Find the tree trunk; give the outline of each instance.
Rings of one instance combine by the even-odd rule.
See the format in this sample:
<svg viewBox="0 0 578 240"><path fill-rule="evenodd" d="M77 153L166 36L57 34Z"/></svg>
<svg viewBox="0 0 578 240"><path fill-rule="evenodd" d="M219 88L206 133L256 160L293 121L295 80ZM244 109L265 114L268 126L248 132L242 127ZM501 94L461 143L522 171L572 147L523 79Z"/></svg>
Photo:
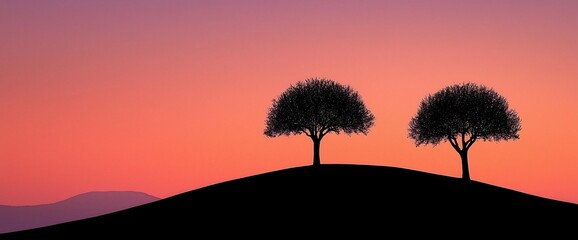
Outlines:
<svg viewBox="0 0 578 240"><path fill-rule="evenodd" d="M321 140L316 138L312 138L313 140L314 149L313 166L316 166L320 165L320 144Z"/></svg>
<svg viewBox="0 0 578 240"><path fill-rule="evenodd" d="M468 164L467 149L465 149L459 152L461 158L462 166L462 179L465 180L469 181L470 179L469 168Z"/></svg>

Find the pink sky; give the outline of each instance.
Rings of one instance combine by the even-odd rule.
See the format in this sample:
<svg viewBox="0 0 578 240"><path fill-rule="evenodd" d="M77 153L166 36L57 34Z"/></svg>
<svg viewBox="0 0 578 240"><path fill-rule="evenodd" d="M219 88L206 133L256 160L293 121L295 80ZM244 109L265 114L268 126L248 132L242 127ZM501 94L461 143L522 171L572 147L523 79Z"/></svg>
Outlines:
<svg viewBox="0 0 578 240"><path fill-rule="evenodd" d="M327 135L321 143L321 163L348 163L399 167L456 177L462 176L459 156L448 143L416 147L407 136L407 127L422 98L450 84L471 81L491 87L504 96L523 119L519 140L504 142L475 142L469 153L470 173L473 180L549 198L578 203L578 155L574 148L578 143L578 1L198 1L62 1L0 1L0 108L0 205L24 205L54 202L84 192L98 190L134 190L160 197L166 197L227 180L312 163L312 141L305 136L268 138L263 135L266 114L272 100L292 84L310 77L325 77L349 85L358 91L377 120L368 135Z"/></svg>

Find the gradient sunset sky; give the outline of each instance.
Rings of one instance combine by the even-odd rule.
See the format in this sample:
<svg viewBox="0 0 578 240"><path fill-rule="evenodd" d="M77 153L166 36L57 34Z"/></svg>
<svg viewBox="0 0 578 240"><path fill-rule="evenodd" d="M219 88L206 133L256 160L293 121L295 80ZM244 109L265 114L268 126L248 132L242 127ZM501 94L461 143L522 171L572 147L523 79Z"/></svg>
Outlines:
<svg viewBox="0 0 578 240"><path fill-rule="evenodd" d="M356 89L376 119L368 135L327 135L321 143L321 163L363 164L398 167L461 178L460 157L448 143L416 147L407 134L408 123L425 96L451 84L473 82L491 87L507 99L522 121L519 141L476 142L469 152L470 173L473 180L553 199L578 203L578 1L542 0L410 1L344 1L334 0L250 1L54 0L49 1L5 0L0 3L0 205L29 205L55 202L83 192L102 190L123 190L140 191L163 198L220 182L281 169L312 164L313 144L305 135L267 138L263 133L267 111L274 99L292 84L310 77L328 78Z"/></svg>

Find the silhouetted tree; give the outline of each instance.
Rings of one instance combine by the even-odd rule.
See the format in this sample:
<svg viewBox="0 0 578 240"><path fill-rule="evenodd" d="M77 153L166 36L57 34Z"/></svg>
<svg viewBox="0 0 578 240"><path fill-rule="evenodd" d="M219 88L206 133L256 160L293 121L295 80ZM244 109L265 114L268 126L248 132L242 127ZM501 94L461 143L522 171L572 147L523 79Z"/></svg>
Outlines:
<svg viewBox="0 0 578 240"><path fill-rule="evenodd" d="M409 137L415 140L416 146L430 144L434 146L443 141L448 141L451 145L460 155L462 164L462 178L470 181L467 152L477 139L495 141L514 139L519 139L518 133L521 129L520 119L515 111L510 109L505 98L492 89L485 86L472 83L464 83L446 87L432 95L430 94L422 100L417 113L411 120L409 124Z"/></svg>
<svg viewBox="0 0 578 240"><path fill-rule="evenodd" d="M320 165L320 160L319 151L320 147L320 143L324 136L331 132L338 134L344 132L349 135L353 133L362 133L366 135L371 127L374 125L374 116L366 107L359 94L350 87L342 85L332 80L327 79L309 78L304 81L300 81L291 86L276 99L273 100L272 107L269 108L264 134L269 137L274 137L282 135L297 135L304 134L313 140L314 150L313 165Z"/></svg>

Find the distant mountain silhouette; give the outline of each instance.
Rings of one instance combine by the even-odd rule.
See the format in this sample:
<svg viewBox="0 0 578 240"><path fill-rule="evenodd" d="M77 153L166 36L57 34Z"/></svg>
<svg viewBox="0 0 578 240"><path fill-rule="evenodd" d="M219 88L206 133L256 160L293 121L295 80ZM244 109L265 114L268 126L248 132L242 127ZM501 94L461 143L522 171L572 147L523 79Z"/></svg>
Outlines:
<svg viewBox="0 0 578 240"><path fill-rule="evenodd" d="M274 171L224 182L186 192L144 205L96 217L40 228L1 235L0 239L73 239L87 237L106 239L136 239L140 238L179 239L263 238L272 239L283 239L293 237L307 239L320 237L324 239L336 237L357 239L364 238L409 238L418 236L460 238L491 236L499 238L548 235L548 239L576 234L576 218L578 214L578 205L536 196L475 181L468 182L457 178L400 168L381 166L338 164L324 164L317 166L304 166Z"/></svg>
<svg viewBox="0 0 578 240"><path fill-rule="evenodd" d="M10 206L0 205L0 233L4 233L24 230L41 227L98 216L159 200L159 198L141 192L127 191L94 191L80 194L56 203L25 206Z"/></svg>

